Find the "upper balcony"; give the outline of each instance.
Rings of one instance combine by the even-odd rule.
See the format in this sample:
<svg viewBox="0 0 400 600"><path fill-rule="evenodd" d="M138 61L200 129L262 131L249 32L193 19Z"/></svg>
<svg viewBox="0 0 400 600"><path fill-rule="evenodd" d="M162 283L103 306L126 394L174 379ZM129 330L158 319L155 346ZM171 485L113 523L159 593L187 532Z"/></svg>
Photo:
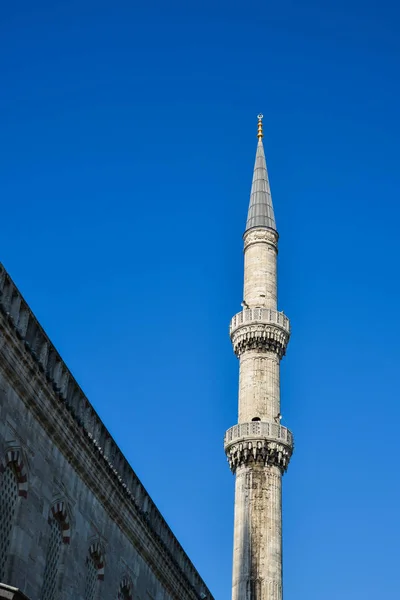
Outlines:
<svg viewBox="0 0 400 600"><path fill-rule="evenodd" d="M289 320L283 313L273 309L267 308L253 308L244 310L234 316L230 324L230 335L235 354L239 357L244 352L248 350L267 351L272 351L277 353L280 359L284 356L290 335L290 325Z"/></svg>
<svg viewBox="0 0 400 600"><path fill-rule="evenodd" d="M264 465L272 465L277 466L283 474L288 466L293 451L294 443L292 433L286 428L277 423L271 422L254 421L246 423L241 423L232 427L226 432L224 442L225 450L232 472L236 472L236 469L241 465L251 465L255 463L260 463Z"/></svg>
<svg viewBox="0 0 400 600"><path fill-rule="evenodd" d="M254 308L250 309L245 309L234 316L230 323L230 336L240 327L244 325L263 324L277 325L289 335L290 335L290 323L288 317L285 316L283 312L267 308Z"/></svg>
<svg viewBox="0 0 400 600"><path fill-rule="evenodd" d="M252 422L238 424L228 429L225 435L224 442L225 447L229 447L230 445L239 443L244 441L255 440L262 438L272 441L281 442L293 448L293 436L289 429L277 423L261 421L250 421Z"/></svg>

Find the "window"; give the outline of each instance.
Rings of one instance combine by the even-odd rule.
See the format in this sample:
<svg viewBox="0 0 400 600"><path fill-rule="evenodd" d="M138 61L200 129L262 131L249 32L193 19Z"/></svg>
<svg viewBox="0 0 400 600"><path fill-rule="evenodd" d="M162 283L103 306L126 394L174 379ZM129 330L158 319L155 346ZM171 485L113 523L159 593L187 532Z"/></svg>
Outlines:
<svg viewBox="0 0 400 600"><path fill-rule="evenodd" d="M117 598L119 599L117 600L131 600L133 599L132 592L132 586L130 578L126 577L124 577L121 581Z"/></svg>
<svg viewBox="0 0 400 600"><path fill-rule="evenodd" d="M18 495L18 483L13 464L9 464L4 472L0 485L0 572L0 581L4 581L6 577L6 568L8 555L15 515L16 506Z"/></svg>
<svg viewBox="0 0 400 600"><path fill-rule="evenodd" d="M98 571L97 566L95 562L95 559L92 555L87 558L86 584L85 585L85 597L84 595L85 600L94 600L96 591L98 576Z"/></svg>
<svg viewBox="0 0 400 600"><path fill-rule="evenodd" d="M91 544L86 562L86 570L85 593L84 600L95 600L96 596L97 596L98 580L102 581L104 578L104 556L100 542L97 541Z"/></svg>
<svg viewBox="0 0 400 600"><path fill-rule="evenodd" d="M128 588L126 587L123 588L122 587L118 595L118 600L132 600L132 596L131 596Z"/></svg>
<svg viewBox="0 0 400 600"><path fill-rule="evenodd" d="M49 523L50 529L50 534L47 551L46 559L46 563L43 581L41 600L56 600L57 596L57 586L59 566L61 556L61 552L63 540L62 531L60 523L56 518L52 518Z"/></svg>

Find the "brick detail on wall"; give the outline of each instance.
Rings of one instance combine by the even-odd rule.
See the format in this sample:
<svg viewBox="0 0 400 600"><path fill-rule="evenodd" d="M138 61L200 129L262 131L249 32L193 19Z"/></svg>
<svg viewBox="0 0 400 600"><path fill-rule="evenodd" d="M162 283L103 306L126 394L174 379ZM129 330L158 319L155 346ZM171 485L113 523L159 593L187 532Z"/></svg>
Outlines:
<svg viewBox="0 0 400 600"><path fill-rule="evenodd" d="M63 543L69 544L71 535L70 522L66 505L65 501L59 501L51 507L49 515L49 524L53 518L54 519L59 522L61 529Z"/></svg>
<svg viewBox="0 0 400 600"><path fill-rule="evenodd" d="M97 576L99 580L104 580L104 568L105 564L104 557L104 552L99 541L96 541L90 545L89 552L90 557L92 558L96 566L97 570Z"/></svg>
<svg viewBox="0 0 400 600"><path fill-rule="evenodd" d="M4 473L8 465L12 465L17 479L18 489L18 495L22 497L26 498L28 489L27 473L23 459L22 452L18 449L11 449L6 452L4 459L0 463L0 474Z"/></svg>

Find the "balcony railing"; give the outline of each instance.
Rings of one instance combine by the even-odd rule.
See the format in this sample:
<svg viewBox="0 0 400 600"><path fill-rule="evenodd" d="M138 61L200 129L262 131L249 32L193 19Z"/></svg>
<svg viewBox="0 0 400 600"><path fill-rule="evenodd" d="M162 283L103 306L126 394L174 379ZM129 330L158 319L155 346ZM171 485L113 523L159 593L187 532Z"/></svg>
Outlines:
<svg viewBox="0 0 400 600"><path fill-rule="evenodd" d="M251 309L246 309L236 314L232 319L230 325L230 335L239 327L245 324L263 323L274 324L279 326L289 334L290 334L290 323L288 317L285 316L284 313L273 309L265 308L255 308Z"/></svg>
<svg viewBox="0 0 400 600"><path fill-rule="evenodd" d="M238 442L242 439L257 438L267 438L271 440L281 441L293 447L293 435L287 428L276 423L260 421L252 421L247 423L242 423L234 426L227 430L224 441L225 446Z"/></svg>

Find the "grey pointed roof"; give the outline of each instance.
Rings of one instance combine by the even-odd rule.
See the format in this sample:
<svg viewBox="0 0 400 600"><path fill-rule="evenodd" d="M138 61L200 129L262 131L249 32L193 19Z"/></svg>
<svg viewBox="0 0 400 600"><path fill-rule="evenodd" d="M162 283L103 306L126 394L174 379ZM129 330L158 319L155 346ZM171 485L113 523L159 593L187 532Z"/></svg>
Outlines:
<svg viewBox="0 0 400 600"><path fill-rule="evenodd" d="M248 214L246 226L246 231L254 227L267 227L276 230L276 226L270 188L262 138L260 137L258 143L252 184Z"/></svg>

